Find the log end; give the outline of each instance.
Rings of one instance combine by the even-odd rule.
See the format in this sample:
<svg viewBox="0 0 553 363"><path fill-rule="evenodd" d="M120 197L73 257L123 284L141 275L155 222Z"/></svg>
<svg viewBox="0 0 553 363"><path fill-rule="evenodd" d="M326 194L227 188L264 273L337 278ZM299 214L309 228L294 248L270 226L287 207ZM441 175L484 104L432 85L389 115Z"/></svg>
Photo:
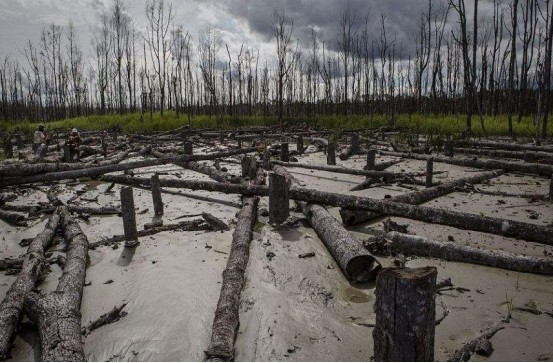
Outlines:
<svg viewBox="0 0 553 363"><path fill-rule="evenodd" d="M357 256L350 260L346 267L346 274L351 282L356 283L361 283L373 281L375 280L378 273L382 268L379 262L373 257L367 254L368 255L363 255Z"/></svg>

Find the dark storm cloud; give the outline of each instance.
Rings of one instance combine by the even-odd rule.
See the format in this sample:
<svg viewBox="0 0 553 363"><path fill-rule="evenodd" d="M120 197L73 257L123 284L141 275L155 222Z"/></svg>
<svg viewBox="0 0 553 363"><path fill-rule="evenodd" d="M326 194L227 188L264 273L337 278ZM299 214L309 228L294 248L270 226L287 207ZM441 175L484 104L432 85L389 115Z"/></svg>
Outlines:
<svg viewBox="0 0 553 363"><path fill-rule="evenodd" d="M412 52L414 43L413 36L417 30L422 13L427 11L428 1L418 0L377 0L373 1L361 0L340 1L332 0L275 0L271 1L259 0L225 0L222 5L231 13L246 22L250 29L261 36L266 41L272 40L272 24L275 11L283 12L294 20L294 35L305 48L310 42L312 29L316 30L319 38L325 42L330 49L337 50L338 46L339 23L341 14L349 7L355 18L356 24L360 31L364 24L368 13L368 29L374 40L378 40L381 32L381 14L385 14L385 20L387 36L389 41L395 39L397 48L403 47L406 52ZM446 0L436 0L433 8L437 10L447 5Z"/></svg>

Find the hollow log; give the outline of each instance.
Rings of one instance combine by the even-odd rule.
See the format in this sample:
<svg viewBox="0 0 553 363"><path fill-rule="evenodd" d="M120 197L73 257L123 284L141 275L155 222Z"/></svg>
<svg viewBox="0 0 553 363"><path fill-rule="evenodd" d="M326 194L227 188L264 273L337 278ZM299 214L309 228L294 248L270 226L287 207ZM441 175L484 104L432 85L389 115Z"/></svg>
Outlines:
<svg viewBox="0 0 553 363"><path fill-rule="evenodd" d="M7 223L11 225L18 226L24 226L26 225L25 220L25 216L17 213L7 211L6 208L6 204L1 207L4 209L0 209L0 219Z"/></svg>
<svg viewBox="0 0 553 363"><path fill-rule="evenodd" d="M229 156L257 151L256 147L247 149L234 150L210 154L200 155L194 155L174 156L148 160L144 160L112 165L107 165L83 169L75 170L62 171L30 176L13 178L5 178L0 181L0 188L5 186L44 182L84 177L92 177L111 172L129 170L138 168L162 165L178 162L184 162L204 160L211 160Z"/></svg>
<svg viewBox="0 0 553 363"><path fill-rule="evenodd" d="M434 361L435 311L435 296L437 271L435 267L424 267L422 268L388 268L381 271L378 276L376 286L376 299L375 306L376 320L373 332L374 348L374 361Z"/></svg>
<svg viewBox="0 0 553 363"><path fill-rule="evenodd" d="M421 160L428 160L429 158L433 158L435 162L443 163L468 167L488 169L503 169L509 172L516 172L540 175L550 177L553 173L553 166L549 165L497 160L484 160L464 158L459 158L408 153L384 151L379 151L381 155L386 155Z"/></svg>
<svg viewBox="0 0 553 363"><path fill-rule="evenodd" d="M9 289L0 306L0 359L5 361L9 356L15 331L27 296L34 288L45 261L44 252L48 249L60 223L60 213L54 213L48 221L43 231L32 240L27 250L22 266L21 271L15 281Z"/></svg>
<svg viewBox="0 0 553 363"><path fill-rule="evenodd" d="M340 267L347 278L354 283L371 281L376 278L376 274L381 267L380 263L365 249L359 241L355 238L334 218L330 214L325 208L319 205L302 202L299 203L303 213L307 218L311 226L323 242ZM286 177L290 184L294 183L299 184L298 180L293 177L286 169L280 166L275 166L275 172Z"/></svg>
<svg viewBox="0 0 553 363"><path fill-rule="evenodd" d="M440 184L436 186L390 198L391 201L409 204L420 204L447 194L453 192L456 188L461 187L466 184L476 184L504 174L505 170L496 170L492 171L488 171L476 174L471 176ZM381 216L382 215L378 213L347 209L341 209L339 212L345 225L354 225L362 223Z"/></svg>
<svg viewBox="0 0 553 363"><path fill-rule="evenodd" d="M26 315L38 325L42 361L84 361L85 357L81 340L81 320L80 307L86 272L86 266L88 247L88 240L77 223L63 207L61 211L62 226L64 237L67 244L66 262L56 290L42 297L32 292L28 295L25 305Z"/></svg>
<svg viewBox="0 0 553 363"><path fill-rule="evenodd" d="M544 244L553 245L553 228L551 227L505 219L460 212L424 206L411 205L392 201L388 199L378 200L371 198L339 194L303 188L294 187L289 190L290 199L343 208L367 210L387 215L402 217L435 224L441 224L463 229L471 230L511 237ZM248 196L269 196L269 190L267 186L253 185L238 185L204 181L186 180L160 180L161 187L184 188L195 190L202 190L232 194L242 194ZM149 186L150 178L132 178L121 176L110 176L102 176L102 180L130 185L142 185Z"/></svg>
<svg viewBox="0 0 553 363"><path fill-rule="evenodd" d="M384 236L389 241L389 246L406 254L443 259L449 261L463 262L500 268L514 271L537 274L553 275L553 260L541 258L519 255L503 251L497 251L485 250L449 242L442 242L429 239L424 237L411 235L393 231L388 233Z"/></svg>

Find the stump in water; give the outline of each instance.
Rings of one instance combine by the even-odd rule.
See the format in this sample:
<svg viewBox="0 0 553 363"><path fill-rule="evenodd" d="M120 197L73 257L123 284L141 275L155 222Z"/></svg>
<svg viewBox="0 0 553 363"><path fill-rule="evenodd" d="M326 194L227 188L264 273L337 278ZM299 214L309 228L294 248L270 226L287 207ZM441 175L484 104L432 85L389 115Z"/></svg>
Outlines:
<svg viewBox="0 0 553 363"><path fill-rule="evenodd" d="M282 143L281 146L281 161L288 162L289 162L289 144L287 143Z"/></svg>
<svg viewBox="0 0 553 363"><path fill-rule="evenodd" d="M360 150L360 139L359 134L356 133L352 135L351 142L351 153L354 154L359 154Z"/></svg>
<svg viewBox="0 0 553 363"><path fill-rule="evenodd" d="M432 182L433 176L433 159L431 158L427 160L426 173L426 187L429 188L433 186L433 180Z"/></svg>
<svg viewBox="0 0 553 363"><path fill-rule="evenodd" d="M303 153L304 145L303 138L302 136L298 136L297 141L297 151L301 156Z"/></svg>
<svg viewBox="0 0 553 363"><path fill-rule="evenodd" d="M154 210L154 212L156 216L160 216L164 214L164 207L161 194L161 188L159 179L159 175L156 174L151 177L151 188Z"/></svg>
<svg viewBox="0 0 553 363"><path fill-rule="evenodd" d="M437 271L435 267L425 267L423 268L407 268L401 269L391 268L385 269L377 276L375 309L376 315L376 323L373 331L374 347L374 361L434 361L435 304L435 295Z"/></svg>
<svg viewBox="0 0 553 363"><path fill-rule="evenodd" d="M269 222L277 224L284 222L289 216L289 207L288 186L286 182L286 178L283 176L272 172L269 176Z"/></svg>
<svg viewBox="0 0 553 363"><path fill-rule="evenodd" d="M136 222L136 217L134 204L133 191L133 187L123 187L120 194L121 200L121 205L125 238L125 247L133 247L138 244Z"/></svg>
<svg viewBox="0 0 553 363"><path fill-rule="evenodd" d="M193 144L190 142L185 142L184 145L184 154L187 155L193 155Z"/></svg>
<svg viewBox="0 0 553 363"><path fill-rule="evenodd" d="M336 165L336 160L335 149L336 147L334 143L330 142L328 143L327 152L327 164L330 165Z"/></svg>

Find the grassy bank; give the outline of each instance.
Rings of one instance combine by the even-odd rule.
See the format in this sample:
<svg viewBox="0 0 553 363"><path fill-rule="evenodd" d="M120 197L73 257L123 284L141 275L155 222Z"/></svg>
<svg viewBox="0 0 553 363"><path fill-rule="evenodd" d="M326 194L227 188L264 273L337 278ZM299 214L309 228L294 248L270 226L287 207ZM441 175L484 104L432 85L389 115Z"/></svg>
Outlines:
<svg viewBox="0 0 553 363"><path fill-rule="evenodd" d="M266 118L254 116L226 117L218 124L216 118L204 115L191 117L190 121L185 114L177 118L176 113L169 111L163 114L155 113L151 118L149 114L132 113L121 116L117 115L98 115L74 118L50 122L46 125L50 129L64 129L76 127L80 130L101 130L119 126L126 133L145 133L157 131L166 131L190 124L196 128L232 128L250 126L273 125L278 123L277 117L270 117ZM465 127L465 115L458 116L410 115L396 115L395 125L404 127L413 132L439 134L452 134L464 131ZM374 128L392 124L391 117L383 115L376 115L372 117L356 115L352 116L339 116L322 116L311 118L296 117L285 121L300 122L306 122L320 128L341 129ZM508 135L507 115L502 115L497 117L484 117L484 125L489 135L498 136L504 136ZM0 130L29 132L35 130L40 123L19 121L15 122L0 122ZM535 136L535 127L533 123L533 117L524 117L520 123L514 121L514 130L516 136ZM482 131L479 118L475 117L473 121L473 132L477 135L482 135Z"/></svg>

